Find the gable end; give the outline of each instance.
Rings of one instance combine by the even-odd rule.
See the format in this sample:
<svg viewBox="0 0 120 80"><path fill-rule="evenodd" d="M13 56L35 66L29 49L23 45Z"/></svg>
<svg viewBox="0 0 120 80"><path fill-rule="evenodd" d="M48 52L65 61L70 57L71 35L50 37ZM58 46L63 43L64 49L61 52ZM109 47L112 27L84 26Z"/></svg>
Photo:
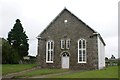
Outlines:
<svg viewBox="0 0 120 80"><path fill-rule="evenodd" d="M78 20L81 22L87 27L91 30L93 31L93 33L97 32L90 27L84 22L72 13L67 9L65 8L58 14L59 15L55 17L50 23L38 36L39 37L51 26L49 25L53 25L51 24L56 21L63 12L64 14L64 11L67 11L68 12Z"/></svg>
<svg viewBox="0 0 120 80"><path fill-rule="evenodd" d="M67 9L65 8L52 20L49 24L37 37L38 38L40 38L43 33L46 32L46 31L50 26L51 25L56 21L59 17L60 16L66 11L72 15L74 17L81 22L83 23L81 24L83 24L90 29L93 33L94 35L94 33L97 34L97 35L100 39L104 45L105 46L106 45L103 39L100 34L93 29L80 19Z"/></svg>

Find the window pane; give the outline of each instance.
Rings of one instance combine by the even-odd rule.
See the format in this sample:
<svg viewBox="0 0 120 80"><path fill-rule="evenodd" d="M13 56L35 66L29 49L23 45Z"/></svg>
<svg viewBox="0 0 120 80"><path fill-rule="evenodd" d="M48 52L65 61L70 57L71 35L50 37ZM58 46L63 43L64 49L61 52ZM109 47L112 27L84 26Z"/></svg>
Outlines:
<svg viewBox="0 0 120 80"><path fill-rule="evenodd" d="M48 51L48 61L50 61L50 51Z"/></svg>
<svg viewBox="0 0 120 80"><path fill-rule="evenodd" d="M85 61L85 57L83 57L83 61Z"/></svg>
<svg viewBox="0 0 120 80"><path fill-rule="evenodd" d="M67 58L69 56L68 52L67 54L66 52Z"/></svg>
<svg viewBox="0 0 120 80"><path fill-rule="evenodd" d="M51 51L51 61L53 61L53 51Z"/></svg>
<svg viewBox="0 0 120 80"><path fill-rule="evenodd" d="M65 55L67 54L63 53L63 57L67 56Z"/></svg>
<svg viewBox="0 0 120 80"><path fill-rule="evenodd" d="M82 61L82 57L79 57L79 61Z"/></svg>
<svg viewBox="0 0 120 80"><path fill-rule="evenodd" d="M70 39L67 39L66 42L66 48L69 49L70 47Z"/></svg>
<svg viewBox="0 0 120 80"><path fill-rule="evenodd" d="M65 41L63 41L62 44L63 48L65 48Z"/></svg>
<svg viewBox="0 0 120 80"><path fill-rule="evenodd" d="M85 48L85 40L83 40L83 48Z"/></svg>
<svg viewBox="0 0 120 80"><path fill-rule="evenodd" d="M65 41L63 40L61 40L61 49L64 49L65 47Z"/></svg>
<svg viewBox="0 0 120 80"><path fill-rule="evenodd" d="M85 59L86 55L84 54L86 54L84 49L83 52L83 61L85 61Z"/></svg>
<svg viewBox="0 0 120 80"><path fill-rule="evenodd" d="M79 54L79 61L82 61L82 51L80 49Z"/></svg>
<svg viewBox="0 0 120 80"><path fill-rule="evenodd" d="M81 49L82 48L82 44L80 39L79 44L79 49Z"/></svg>
<svg viewBox="0 0 120 80"><path fill-rule="evenodd" d="M68 40L66 40L66 47L68 50L69 46L68 48L69 44L68 46Z"/></svg>
<svg viewBox="0 0 120 80"><path fill-rule="evenodd" d="M53 42L51 42L51 49L53 49Z"/></svg>
<svg viewBox="0 0 120 80"><path fill-rule="evenodd" d="M48 51L50 48L50 42L48 42Z"/></svg>

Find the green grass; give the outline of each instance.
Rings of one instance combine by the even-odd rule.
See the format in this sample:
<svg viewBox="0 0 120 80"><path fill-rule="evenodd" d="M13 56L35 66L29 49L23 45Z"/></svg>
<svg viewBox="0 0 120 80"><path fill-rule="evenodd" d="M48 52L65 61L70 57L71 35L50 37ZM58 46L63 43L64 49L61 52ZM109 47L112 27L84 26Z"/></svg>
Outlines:
<svg viewBox="0 0 120 80"><path fill-rule="evenodd" d="M50 76L50 78L118 78L118 73L119 69L118 71L118 66L112 66L114 67L109 67L105 69L101 70L97 70L85 71L81 71L74 73L66 74L57 76L53 75L55 76ZM9 74L7 73L12 73L21 71L32 68L37 65L35 64L15 64L13 65L9 64L6 64L2 65L2 75ZM65 72L70 71L70 70L55 69L38 69L40 70L36 70L29 72L27 72L21 75L15 77L17 78L26 77L26 78L34 76L44 75L49 74L53 74ZM1 65L0 67L1 69ZM120 69L120 66L119 67Z"/></svg>
<svg viewBox="0 0 120 80"><path fill-rule="evenodd" d="M72 74L68 74L57 76L50 76L50 78L118 78L118 66L113 66L115 67L109 67L105 69L101 70L95 70L89 71L77 72Z"/></svg>
<svg viewBox="0 0 120 80"><path fill-rule="evenodd" d="M28 78L27 77L37 76L41 75L52 74L66 72L70 70L55 69L38 69L40 70L35 70L28 73L25 73L19 76L16 76L16 78L24 77Z"/></svg>
<svg viewBox="0 0 120 80"><path fill-rule="evenodd" d="M120 80L120 66L119 64L118 70L118 74L119 80Z"/></svg>
<svg viewBox="0 0 120 80"><path fill-rule="evenodd" d="M3 64L2 67L2 75L6 75L7 74L21 71L32 68L36 66L36 64Z"/></svg>
<svg viewBox="0 0 120 80"><path fill-rule="evenodd" d="M2 65L0 63L0 75L2 75Z"/></svg>

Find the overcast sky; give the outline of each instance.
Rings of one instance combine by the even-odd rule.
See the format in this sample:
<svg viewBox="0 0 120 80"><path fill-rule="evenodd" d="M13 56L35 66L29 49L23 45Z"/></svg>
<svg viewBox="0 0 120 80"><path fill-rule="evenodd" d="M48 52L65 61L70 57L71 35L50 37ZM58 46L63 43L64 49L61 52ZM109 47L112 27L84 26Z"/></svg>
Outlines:
<svg viewBox="0 0 120 80"><path fill-rule="evenodd" d="M37 53L37 40L36 38L46 27L64 8L65 7L74 14L80 19L96 31L101 34L106 44L105 51L106 54L105 55L110 58L112 54L116 57L118 57L118 1L120 0L0 0L0 37L2 37L7 38L8 32L13 28L16 19L20 19L25 31L29 38L30 50L29 48L30 55L31 55L35 56Z"/></svg>

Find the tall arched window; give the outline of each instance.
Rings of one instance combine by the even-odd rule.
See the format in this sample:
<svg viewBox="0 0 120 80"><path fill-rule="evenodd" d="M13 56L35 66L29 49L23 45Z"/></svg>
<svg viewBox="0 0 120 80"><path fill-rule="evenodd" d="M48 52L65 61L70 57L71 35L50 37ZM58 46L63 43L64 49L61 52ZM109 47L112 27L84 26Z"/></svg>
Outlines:
<svg viewBox="0 0 120 80"><path fill-rule="evenodd" d="M48 42L47 40L46 47L46 62L49 63L53 63L54 51L54 41L50 40Z"/></svg>
<svg viewBox="0 0 120 80"><path fill-rule="evenodd" d="M86 63L86 40L84 39L79 39L78 42L78 63Z"/></svg>

